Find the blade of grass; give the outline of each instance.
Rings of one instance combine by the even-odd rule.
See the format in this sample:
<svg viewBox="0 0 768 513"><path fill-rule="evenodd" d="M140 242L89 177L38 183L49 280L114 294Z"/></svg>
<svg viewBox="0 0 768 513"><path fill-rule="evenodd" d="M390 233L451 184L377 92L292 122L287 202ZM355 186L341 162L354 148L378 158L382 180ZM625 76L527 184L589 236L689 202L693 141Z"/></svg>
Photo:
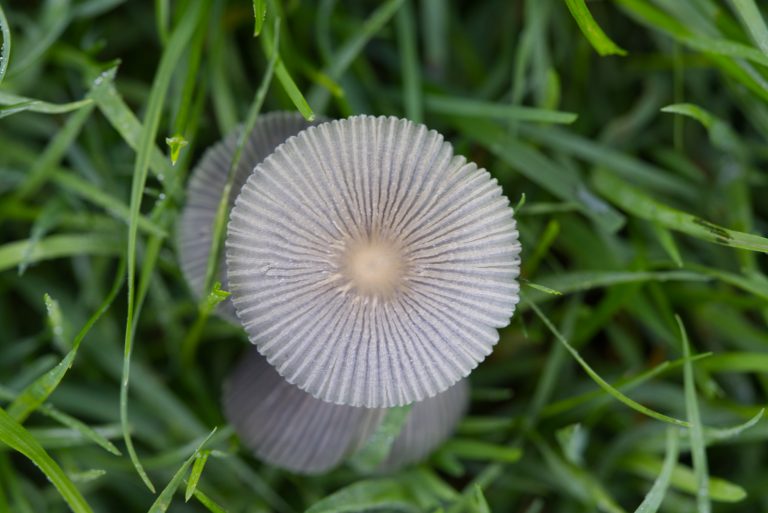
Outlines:
<svg viewBox="0 0 768 513"><path fill-rule="evenodd" d="M490 122L477 119L464 118L452 120L463 135L487 148L500 159L530 180L559 198L568 202L578 203L581 211L607 231L614 232L620 229L625 222L624 216L600 199L589 190L574 168L562 166L545 156L532 146L513 138L502 128Z"/></svg>
<svg viewBox="0 0 768 513"><path fill-rule="evenodd" d="M121 455L121 452L108 440L102 435L81 421L59 410L47 402L38 406L37 411L63 425L81 434L84 438L92 441L114 455ZM0 399L11 401L15 400L18 394L12 390L0 385Z"/></svg>
<svg viewBox="0 0 768 513"><path fill-rule="evenodd" d="M678 439L677 430L673 428L667 428L667 447L665 459L660 473L649 491L642 502L635 511L635 513L656 513L664 498L669 485L674 468L678 458Z"/></svg>
<svg viewBox="0 0 768 513"><path fill-rule="evenodd" d="M254 22L254 37L258 37L262 30L266 16L267 12L267 7L266 0L253 0Z"/></svg>
<svg viewBox="0 0 768 513"><path fill-rule="evenodd" d="M120 393L120 415L124 438L130 458L137 472L149 489L154 493L154 486L143 468L133 445L128 418L128 393L130 378L130 362L134 335L136 300L135 280L137 248L138 218L150 163L150 159L158 129L163 106L173 72L176 67L187 44L192 36L199 17L203 11L201 3L193 3L193 7L186 11L178 26L174 30L162 55L149 97L145 119L142 129L133 172L127 246L127 276L128 294L123 371Z"/></svg>
<svg viewBox="0 0 768 513"><path fill-rule="evenodd" d="M600 56L617 55L623 56L628 53L611 40L604 32L593 18L584 0L564 0L568 8L583 34Z"/></svg>
<svg viewBox="0 0 768 513"><path fill-rule="evenodd" d="M442 446L441 451L449 452L460 458L479 461L488 461L506 463L514 463L520 460L523 454L522 450L518 447L513 447L490 443L475 439L454 437L449 440Z"/></svg>
<svg viewBox="0 0 768 513"><path fill-rule="evenodd" d="M66 103L56 104L16 95L9 93L0 91L0 106L17 106L16 112L28 111L37 113L50 114L60 114L74 111L92 103L93 100L86 98L82 100Z"/></svg>
<svg viewBox="0 0 768 513"><path fill-rule="evenodd" d="M174 475L171 480L158 496L147 513L164 513L168 508L176 491L181 484L188 469L193 462L197 460L199 454L203 447L214 434L216 430L215 428L199 445L193 453L181 466ZM174 39L171 36L171 42Z"/></svg>
<svg viewBox="0 0 768 513"><path fill-rule="evenodd" d="M50 259L80 255L99 255L110 256L118 254L122 251L122 247L114 236L110 234L91 233L87 234L62 234L49 236L35 243L29 240L24 240L12 242L0 246L0 272L9 269L16 267L23 261L33 263ZM27 255L27 249L32 244L35 248Z"/></svg>
<svg viewBox="0 0 768 513"><path fill-rule="evenodd" d="M748 496L744 488L724 479L712 477L709 481L706 493L713 500L726 503L735 503L743 500ZM625 468L633 473L650 478L656 477L664 466L661 460L647 454L633 454L624 464ZM674 488L695 495L699 492L695 474L688 466L679 463L675 464L670 477L670 485Z"/></svg>
<svg viewBox="0 0 768 513"><path fill-rule="evenodd" d="M138 151L142 137L142 125L126 104L116 89L113 82L118 68L114 67L98 75L88 96L96 103L101 112L132 150ZM162 152L153 144L150 154L149 168L154 172L158 179L166 185L172 173Z"/></svg>
<svg viewBox="0 0 768 513"><path fill-rule="evenodd" d="M389 454L391 448L394 441L400 433L406 422L412 407L410 406L390 408L376 430L362 448L351 458L350 463L352 466L362 473L368 473L372 472L384 462Z"/></svg>
<svg viewBox="0 0 768 513"><path fill-rule="evenodd" d="M311 121L315 120L315 113L296 84L279 55L279 47L273 44L276 28L271 31L268 23L264 30L264 35L260 39L262 47L265 57L271 60L273 56L277 55L277 61L275 65L275 75L293 104L306 120Z"/></svg>
<svg viewBox="0 0 768 513"><path fill-rule="evenodd" d="M405 107L405 113L407 118L417 123L421 123L423 119L423 106L421 77L416 42L416 30L414 20L415 16L412 1L404 0L395 18L395 26L397 34L400 57L400 65L402 72L402 84Z"/></svg>
<svg viewBox="0 0 768 513"><path fill-rule="evenodd" d="M565 112L539 108L480 101L467 99L429 94L425 98L425 105L428 110L436 113L461 116L519 121L525 121L546 123L567 124L573 123L579 116L575 113Z"/></svg>
<svg viewBox="0 0 768 513"><path fill-rule="evenodd" d="M613 387L597 374L581 356L577 350L565 339L538 306L530 301L526 296L522 296L522 300L533 309L536 314L555 337L568 351L595 383L616 399L636 411L650 417L660 421L683 427L689 427L690 423L679 419L662 414L640 404L625 395Z"/></svg>
<svg viewBox="0 0 768 513"><path fill-rule="evenodd" d="M665 361L648 370L633 376L617 380L613 385L617 390L626 391L631 390L653 378L668 372L682 366L686 360L684 357L679 359L670 361ZM602 389L588 392L551 403L543 408L541 415L545 417L557 415L599 398L603 397L606 391ZM695 361L704 360L712 357L711 353L703 353L691 358Z"/></svg>
<svg viewBox="0 0 768 513"><path fill-rule="evenodd" d="M0 46L0 82L1 84L7 71L10 59L11 48L12 42L10 28L1 4L0 7L0 35L2 35L2 46Z"/></svg>
<svg viewBox="0 0 768 513"><path fill-rule="evenodd" d="M123 284L125 268L125 262L121 259L112 287L103 302L86 323L74 339L71 349L58 365L40 377L22 390L10 406L7 411L15 420L21 423L44 402L56 388L72 365L82 342L95 323L104 315L111 305Z"/></svg>
<svg viewBox="0 0 768 513"><path fill-rule="evenodd" d="M46 476L56 488L74 513L92 513L93 511L79 491L54 460L48 454L42 446L31 436L29 432L10 416L4 409L0 408L0 440L32 461Z"/></svg>
<svg viewBox="0 0 768 513"><path fill-rule="evenodd" d="M388 0L379 6L343 44L336 50L324 71L332 80L339 80L352 63L359 55L370 40L385 26L401 7L403 0ZM316 85L312 89L308 96L310 104L321 113L325 111L331 95L327 90Z"/></svg>
<svg viewBox="0 0 768 513"><path fill-rule="evenodd" d="M21 199L29 198L43 185L53 172L79 135L83 126L90 116L95 106L93 103L89 103L78 110L69 117L64 125L51 140L43 152L28 172L25 180L17 192L17 197Z"/></svg>
<svg viewBox="0 0 768 513"><path fill-rule="evenodd" d="M188 479L185 494L185 501L188 502L189 500L197 490L197 486L203 470L210 454L210 451L202 451L196 454L196 458L192 470Z"/></svg>
<svg viewBox="0 0 768 513"><path fill-rule="evenodd" d="M632 215L657 223L667 228L685 233L706 241L731 247L768 253L768 239L759 236L727 229L693 215L675 209L655 200L639 188L629 184L616 176L604 170L598 169L593 176L593 182L597 190L607 199Z"/></svg>
<svg viewBox="0 0 768 513"><path fill-rule="evenodd" d="M229 167L227 181L223 190L212 227L211 247L207 264L202 298L199 307L199 315L194 327L189 332L182 345L182 360L189 363L194 355L204 323L216 304L210 300L217 298L215 287L221 252L229 210L229 200L235 176L235 172L242 156L243 149L254 128L273 76L279 56L276 51L272 53L260 85L251 104L246 120L239 133L236 148ZM279 48L280 26L280 19L276 19L274 23L272 48Z"/></svg>
<svg viewBox="0 0 768 513"><path fill-rule="evenodd" d="M732 0L732 4L757 46L768 57L768 28L756 3L752 0Z"/></svg>
<svg viewBox="0 0 768 513"><path fill-rule="evenodd" d="M703 427L701 422L693 372L693 367L690 361L691 352L687 334L681 318L675 315L680 333L683 355L687 360L684 366L684 382L686 409L690 428L691 451L696 485L696 500L699 513L708 513L712 510L709 493L709 473L704 438Z"/></svg>

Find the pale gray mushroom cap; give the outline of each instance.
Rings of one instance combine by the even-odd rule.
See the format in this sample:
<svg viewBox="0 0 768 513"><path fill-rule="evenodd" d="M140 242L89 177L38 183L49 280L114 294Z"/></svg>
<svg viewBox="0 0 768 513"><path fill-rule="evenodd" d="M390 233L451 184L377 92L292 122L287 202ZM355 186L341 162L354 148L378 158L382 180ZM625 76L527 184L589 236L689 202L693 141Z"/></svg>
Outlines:
<svg viewBox="0 0 768 513"><path fill-rule="evenodd" d="M311 127L288 140L254 170L241 191L231 212L226 243L228 281L237 314L253 343L284 378L324 401L355 406L386 407L407 404L437 395L470 373L492 350L499 337L497 329L507 325L518 301L519 243L513 212L497 181L488 172L458 156L440 134L405 119L359 116Z"/></svg>
<svg viewBox="0 0 768 513"><path fill-rule="evenodd" d="M244 445L248 446L261 459L271 464L299 473L313 474L327 471L338 465L362 446L375 430L383 418L385 410L361 408L331 404L315 398L284 380L268 362L255 349L247 353L230 377L224 388L224 411L228 420L235 429Z"/></svg>
<svg viewBox="0 0 768 513"><path fill-rule="evenodd" d="M387 458L382 465L382 470L392 471L397 469L423 460L434 450L452 435L457 425L466 412L469 402L469 383L466 379L462 379L445 391L433 397L414 404L398 436L394 441Z"/></svg>
<svg viewBox="0 0 768 513"><path fill-rule="evenodd" d="M337 466L367 443L386 415L387 409L373 409L332 404L317 399L284 380L256 349L247 352L225 384L223 400L225 416L235 429L243 443L265 462L299 473L312 474L325 472ZM462 380L443 393L413 405L399 436L394 440L389 454L380 469L390 471L423 459L450 435L466 410L468 399L468 382Z"/></svg>
<svg viewBox="0 0 768 513"><path fill-rule="evenodd" d="M224 190L240 132L240 127L221 141L209 148L195 168L188 183L186 204L182 212L177 234L180 261L183 273L191 289L198 298L202 294L212 239L212 225ZM239 191L255 167L285 140L311 125L298 113L274 112L261 115L245 145L234 179L229 201L231 207ZM226 300L219 305L217 313L234 322L238 321L230 300ZM224 290L228 290L224 258L221 258L218 278Z"/></svg>

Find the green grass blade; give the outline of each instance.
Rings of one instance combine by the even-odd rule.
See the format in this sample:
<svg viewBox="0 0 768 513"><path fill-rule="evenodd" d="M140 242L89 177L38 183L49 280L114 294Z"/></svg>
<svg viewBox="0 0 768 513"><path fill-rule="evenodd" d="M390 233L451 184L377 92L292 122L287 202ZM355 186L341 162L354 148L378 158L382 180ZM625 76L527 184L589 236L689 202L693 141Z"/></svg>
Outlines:
<svg viewBox="0 0 768 513"><path fill-rule="evenodd" d="M22 262L32 263L56 258L80 255L101 255L110 256L119 254L122 250L118 240L110 234L89 233L91 234L67 234L53 235L36 242L28 240L15 241L0 246L0 272L17 266ZM34 245L32 251L28 253L29 245Z"/></svg>
<svg viewBox="0 0 768 513"><path fill-rule="evenodd" d="M197 460L199 454L203 447L214 434L217 430L215 429L204 439L193 453L180 467L149 509L148 513L164 513L168 508L176 491L181 484L187 471L192 463ZM173 41L173 35L170 40Z"/></svg>
<svg viewBox="0 0 768 513"><path fill-rule="evenodd" d="M201 490L196 488L194 492L194 496L197 500L199 502L212 513L227 513L226 510L217 504Z"/></svg>
<svg viewBox="0 0 768 513"><path fill-rule="evenodd" d="M691 355L688 337L682 321L679 316L676 316L683 350L683 356L688 359L684 367L684 384L687 416L690 424L690 431L691 449L696 485L696 500L699 513L708 513L712 510L709 493L709 473L705 445L703 427L701 422L693 372L693 366L689 359Z"/></svg>
<svg viewBox="0 0 768 513"><path fill-rule="evenodd" d="M278 59L275 68L275 75L293 104L306 120L311 121L315 120L315 113L296 84L282 60L279 56L279 47L273 45L275 34L270 32L268 24L263 37L260 38L265 56L270 59L276 54Z"/></svg>
<svg viewBox="0 0 768 513"><path fill-rule="evenodd" d="M7 19L1 4L0 6L0 34L2 37L2 46L0 46L0 82L1 84L5 76L9 64L12 42L10 28Z"/></svg>
<svg viewBox="0 0 768 513"><path fill-rule="evenodd" d="M121 200L109 194L102 189L94 185L90 182L75 175L71 171L63 170L56 170L52 176L52 181L63 188L96 205L128 224L130 216L129 207ZM167 237L167 231L144 215L140 215L137 222L140 229L148 234L155 235L161 237Z"/></svg>
<svg viewBox="0 0 768 513"><path fill-rule="evenodd" d="M266 16L267 12L267 4L266 0L253 0L254 22L254 37L259 36L262 30Z"/></svg>
<svg viewBox="0 0 768 513"><path fill-rule="evenodd" d="M708 483L708 487L705 493L714 501L726 503L735 503L744 500L747 496L746 491L740 486L721 478L711 477ZM661 472L663 465L661 460L647 454L632 454L623 465L633 473L653 479ZM688 466L678 463L674 467L670 477L670 485L674 488L691 494L695 496L700 492L695 473Z"/></svg>
<svg viewBox="0 0 768 513"><path fill-rule="evenodd" d="M578 352L560 333L538 306L531 302L524 295L522 298L525 303L530 306L549 330L568 351L595 383L616 399L636 411L652 418L681 427L690 427L690 423L679 419L662 414L642 405L623 394L608 383L594 371Z"/></svg>
<svg viewBox="0 0 768 513"><path fill-rule="evenodd" d="M74 513L89 513L93 511L79 491L54 460L48 454L40 444L16 421L4 410L0 407L0 440L32 461L46 476L57 489Z"/></svg>
<svg viewBox="0 0 768 513"><path fill-rule="evenodd" d="M123 284L125 267L124 262L121 260L111 289L102 303L76 336L72 344L72 348L60 363L29 385L22 391L8 408L7 412L17 421L21 423L50 396L62 380L74 361L81 343L95 323L104 315L111 305Z"/></svg>
<svg viewBox="0 0 768 513"><path fill-rule="evenodd" d="M136 268L138 221L141 203L150 163L150 159L158 129L163 106L173 72L178 63L187 44L191 38L199 16L202 12L202 3L194 3L192 8L186 12L178 26L173 32L163 53L149 98L145 119L141 132L133 173L127 246L127 262L128 310L126 318L124 359L120 393L120 415L124 438L131 460L137 472L150 490L154 492L154 488L140 461L133 445L128 418L128 391L130 379L130 363L134 333L136 302L135 278Z"/></svg>
<svg viewBox="0 0 768 513"><path fill-rule="evenodd" d="M66 103L56 104L12 94L0 91L0 106L12 107L15 106L16 110L12 113L27 111L46 114L60 114L74 111L92 103L94 101L88 98L82 100Z"/></svg>
<svg viewBox="0 0 768 513"><path fill-rule="evenodd" d="M577 120L578 115L574 113L557 111L546 109L472 100L447 96L427 95L425 99L426 108L432 112L443 114L480 118L562 124L570 124Z"/></svg>
<svg viewBox="0 0 768 513"><path fill-rule="evenodd" d="M768 28L756 3L752 0L732 0L732 4L744 24L758 47L768 57Z"/></svg>
<svg viewBox="0 0 768 513"><path fill-rule="evenodd" d="M657 201L637 187L631 185L614 175L604 170L597 170L593 176L593 182L596 188L604 197L632 215L657 223L667 228L685 233L706 241L731 247L761 252L768 253L768 239L759 236L727 229L693 215L675 209Z"/></svg>
<svg viewBox="0 0 768 513"><path fill-rule="evenodd" d="M410 404L409 406L389 408L381 423L363 447L354 455L350 461L351 465L363 473L367 473L372 472L384 462L389 454L391 448L394 441L400 433L406 422L411 409Z"/></svg>
<svg viewBox="0 0 768 513"><path fill-rule="evenodd" d="M473 439L453 437L442 446L441 450L452 454L457 457L470 460L495 462L506 463L514 463L520 460L523 454L522 450L518 447L514 447L495 444Z"/></svg>
<svg viewBox="0 0 768 513"><path fill-rule="evenodd" d="M387 0L378 7L344 43L334 53L324 72L332 79L338 80L362 51L368 42L385 26L401 7L403 0ZM327 90L316 85L312 89L309 94L309 102L317 111L325 112L330 95Z"/></svg>
<svg viewBox="0 0 768 513"><path fill-rule="evenodd" d="M673 428L668 428L667 433L667 445L666 456L660 473L649 491L642 502L635 511L635 513L656 513L666 494L678 456L678 439L677 430Z"/></svg>
<svg viewBox="0 0 768 513"><path fill-rule="evenodd" d="M194 494L197 490L197 486L209 456L210 456L210 451L202 451L196 454L196 458L188 479L185 494L185 501L188 501Z"/></svg>
<svg viewBox="0 0 768 513"><path fill-rule="evenodd" d="M93 103L89 103L78 110L70 116L62 128L57 133L28 172L25 181L18 190L17 194L18 198L27 198L36 193L51 175L79 135L83 126L90 116L95 107Z"/></svg>
<svg viewBox="0 0 768 513"><path fill-rule="evenodd" d="M412 121L419 123L423 122L423 104L420 65L417 50L415 21L415 17L412 0L405 0L398 11L395 20L395 27L397 31L398 45L400 52L400 61L402 72L403 95L405 100L405 116Z"/></svg>
<svg viewBox="0 0 768 513"><path fill-rule="evenodd" d="M601 56L614 55L624 56L628 53L611 40L604 32L593 18L584 0L565 0L566 5L577 23L580 29L592 46Z"/></svg>
<svg viewBox="0 0 768 513"><path fill-rule="evenodd" d="M116 67L103 72L97 77L89 94L89 98L93 99L101 112L123 139L133 150L138 151L142 134L142 125L121 97L114 85L114 79L117 71ZM150 152L150 168L161 181L167 184L170 180L170 170L164 155L154 144Z"/></svg>

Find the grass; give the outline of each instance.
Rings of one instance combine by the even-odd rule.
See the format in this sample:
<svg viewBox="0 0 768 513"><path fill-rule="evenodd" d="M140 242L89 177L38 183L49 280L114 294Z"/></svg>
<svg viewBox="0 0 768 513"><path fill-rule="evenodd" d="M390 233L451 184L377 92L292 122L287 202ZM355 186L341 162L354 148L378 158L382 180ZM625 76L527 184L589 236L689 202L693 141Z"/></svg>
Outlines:
<svg viewBox="0 0 768 513"><path fill-rule="evenodd" d="M751 512L768 510L766 454L768 386L768 174L768 10L755 0L618 0L614 2L534 0L445 3L435 0L279 2L266 0L124 2L120 0L49 1L0 4L0 512L76 511L177 512L338 512L364 509L461 512ZM458 151L494 174L515 206L523 246L522 303L494 352L472 375L472 407L454 435L422 465L387 475L370 474L403 421L398 409L362 453L329 475L310 477L292 475L252 459L223 419L219 399L222 382L247 344L241 331L208 314L224 294L209 276L210 295L196 302L181 277L173 238L187 176L204 149L240 123L252 124L259 112L281 109L334 117L363 113L410 117L444 133Z"/></svg>

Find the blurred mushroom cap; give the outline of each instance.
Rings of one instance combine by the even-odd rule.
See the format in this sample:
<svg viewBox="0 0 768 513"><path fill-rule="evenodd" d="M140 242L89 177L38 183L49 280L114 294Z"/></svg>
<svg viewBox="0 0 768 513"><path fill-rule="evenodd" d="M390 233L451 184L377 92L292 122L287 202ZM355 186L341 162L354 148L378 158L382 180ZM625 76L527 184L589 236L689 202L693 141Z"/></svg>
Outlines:
<svg viewBox="0 0 768 513"><path fill-rule="evenodd" d="M237 314L252 341L284 378L324 401L355 406L386 407L407 404L434 396L466 376L491 352L499 337L497 329L507 325L518 301L519 243L513 212L497 181L486 171L460 157L439 133L411 121L388 117L357 116L312 127L287 140L251 174L240 193L231 212L226 243L228 282Z"/></svg>
<svg viewBox="0 0 768 513"><path fill-rule="evenodd" d="M186 204L182 212L177 234L179 255L184 276L196 297L202 296L212 237L212 226L227 180L229 170L237 145L237 141L243 127L239 127L222 140L207 149L202 158L194 169L188 182ZM312 125L298 113L274 112L261 115L245 145L234 178L229 200L230 209L243 185L256 166L289 137ZM217 313L232 322L238 322L230 300L225 300L218 306ZM223 288L228 291L224 257L220 259L218 278Z"/></svg>
<svg viewBox="0 0 768 513"><path fill-rule="evenodd" d="M322 473L333 469L365 445L384 419L388 410L330 404L315 398L284 380L255 348L248 351L225 383L223 398L225 416L235 429L243 443L265 462L297 473L308 474ZM443 393L413 405L399 435L395 439L388 455L379 470L390 471L421 460L450 436L466 409L468 401L468 382L462 380Z"/></svg>

